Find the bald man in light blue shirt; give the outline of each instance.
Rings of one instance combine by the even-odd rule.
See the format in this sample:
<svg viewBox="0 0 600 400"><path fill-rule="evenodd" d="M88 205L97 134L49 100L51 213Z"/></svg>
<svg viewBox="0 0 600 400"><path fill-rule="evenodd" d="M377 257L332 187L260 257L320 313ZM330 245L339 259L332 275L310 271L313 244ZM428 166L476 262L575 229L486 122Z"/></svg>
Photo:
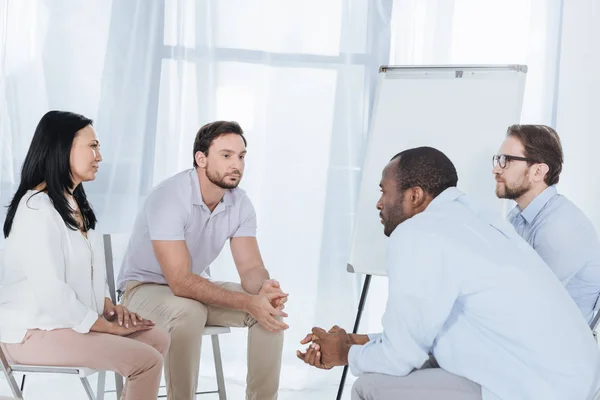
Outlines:
<svg viewBox="0 0 600 400"><path fill-rule="evenodd" d="M560 140L557 134L552 128L541 125L514 125L509 128L507 137L501 147L498 155L494 157L494 173L497 182L496 191L498 197L515 200L517 204L507 217L509 221L520 235L533 247L562 283L579 308L586 321L591 322L600 291L600 243L592 223L578 207L565 197L559 194L556 187L562 167L563 155Z"/></svg>
<svg viewBox="0 0 600 400"><path fill-rule="evenodd" d="M440 151L425 147L407 150L394 157L383 172L381 183L382 195L377 205L384 225L384 234L388 236L387 271L389 282L388 301L382 322L383 331L377 334L353 335L335 327L328 333L317 327L302 342L312 344L299 358L316 367L325 368L348 364L353 374L359 376L353 387L352 400L589 400L600 388L600 352L589 328L559 281L536 253L507 222L488 212L455 187L458 179L453 164ZM441 368L423 368L432 353Z"/></svg>

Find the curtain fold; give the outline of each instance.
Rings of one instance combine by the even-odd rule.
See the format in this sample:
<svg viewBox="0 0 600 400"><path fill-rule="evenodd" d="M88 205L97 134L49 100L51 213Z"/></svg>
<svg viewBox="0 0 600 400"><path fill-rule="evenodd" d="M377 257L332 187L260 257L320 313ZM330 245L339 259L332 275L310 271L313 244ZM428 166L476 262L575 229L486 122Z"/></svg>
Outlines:
<svg viewBox="0 0 600 400"><path fill-rule="evenodd" d="M2 171L0 199L6 205L18 182L19 170L38 120L48 109L64 109L79 112L94 119L104 158L96 181L84 184L98 216L101 232L127 234L148 191L161 180L193 165L192 144L198 128L204 123L219 119L237 120L244 129L248 140L247 170L241 186L251 197L258 214L258 240L267 268L291 296L286 309L290 315L283 360L281 390L334 389L340 372L311 370L294 356L300 340L314 325L340 324L351 329L360 278L346 273L345 266L378 65L388 63L392 0L350 0L287 2L273 0L245 1L144 0L79 2L74 0L2 0L2 17L10 23L0 33L3 64L0 84L3 89L0 152ZM226 378L233 384L245 382L245 330L235 330L221 339ZM210 268L215 280L239 280L227 246ZM211 357L203 357L201 374L214 375ZM115 251L117 269L123 255ZM114 243L121 250L124 243Z"/></svg>
<svg viewBox="0 0 600 400"><path fill-rule="evenodd" d="M237 120L245 130L248 138L247 172L241 185L248 193L258 211L258 240L268 269L291 295L282 377L282 391L334 388L341 371L312 371L294 357L300 339L315 324L327 328L335 322L351 330L363 278L344 272L350 239L378 68L384 64L528 64L529 70L521 122L556 125L565 147L565 170L559 189L582 207L600 229L599 186L594 184L595 136L594 111L598 106L600 50L595 45L600 8L595 0L568 2L549 0L347 0L288 2L276 1L156 0L150 1L0 0L0 203L7 205L18 183L21 164L39 118L50 109L72 110L94 118L104 155L97 181L85 184L100 220L99 227L105 233L127 233L148 191L160 181L192 165L192 143L197 130L204 123L218 119ZM245 330L237 330L221 339L228 382L243 384L245 377ZM386 279L374 279L361 331L378 331L385 298ZM211 268L214 280L238 280L227 246ZM203 357L202 374L212 375L212 360Z"/></svg>

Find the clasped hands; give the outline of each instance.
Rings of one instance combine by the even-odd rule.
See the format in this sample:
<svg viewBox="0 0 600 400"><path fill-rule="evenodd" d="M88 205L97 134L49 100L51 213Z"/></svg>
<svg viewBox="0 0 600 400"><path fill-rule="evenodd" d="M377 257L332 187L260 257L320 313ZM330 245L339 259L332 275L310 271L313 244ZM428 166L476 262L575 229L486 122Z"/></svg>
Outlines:
<svg viewBox="0 0 600 400"><path fill-rule="evenodd" d="M352 345L351 337L347 334L345 330L336 325L326 332L323 328L314 327L311 333L307 334L305 338L300 341L302 345L310 344L304 353L298 350L296 353L298 358L302 360L306 363L320 369L330 369L336 366L348 365L348 356L349 350Z"/></svg>
<svg viewBox="0 0 600 400"><path fill-rule="evenodd" d="M279 282L273 279L269 279L264 282L256 296L251 296L250 300L247 305L247 311L265 328L270 331L276 332L290 328L289 326L280 319L289 315L283 311L289 295L281 290Z"/></svg>

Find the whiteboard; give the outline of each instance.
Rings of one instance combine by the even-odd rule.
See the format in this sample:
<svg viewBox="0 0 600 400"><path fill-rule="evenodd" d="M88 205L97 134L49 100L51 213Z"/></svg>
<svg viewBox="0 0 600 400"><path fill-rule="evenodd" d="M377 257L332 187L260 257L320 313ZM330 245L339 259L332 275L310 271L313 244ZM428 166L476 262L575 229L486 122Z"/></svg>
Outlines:
<svg viewBox="0 0 600 400"><path fill-rule="evenodd" d="M509 126L520 121L527 67L522 65L501 66L434 66L382 67L379 74L365 162L362 173L347 269L351 272L385 276L385 267L387 237L385 237L376 204L380 196L379 186L382 170L394 155L406 149L421 146L434 147L446 154L457 168L459 188L500 214L506 214L508 201L497 199L495 192L495 182L492 172L492 156L497 153Z"/></svg>

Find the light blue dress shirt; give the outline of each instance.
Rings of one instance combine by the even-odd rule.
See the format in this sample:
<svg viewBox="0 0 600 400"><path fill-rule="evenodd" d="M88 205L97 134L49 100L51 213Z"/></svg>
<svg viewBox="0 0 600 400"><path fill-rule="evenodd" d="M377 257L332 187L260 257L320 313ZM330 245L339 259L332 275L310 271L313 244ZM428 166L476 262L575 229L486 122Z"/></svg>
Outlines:
<svg viewBox="0 0 600 400"><path fill-rule="evenodd" d="M600 352L588 326L559 281L536 253L507 222L486 212L456 188L449 188L432 201L425 211L399 225L390 236L388 246L387 269L389 281L389 296L383 319L383 333L370 336L371 341L362 346L351 346L349 362L352 374L375 373L403 376L422 366L432 352L441 368L482 385L483 400L586 400L600 387Z"/></svg>
<svg viewBox="0 0 600 400"><path fill-rule="evenodd" d="M600 244L597 235L591 222L580 209L565 197L559 194L555 186L551 186L539 194L522 212L518 204L509 214L508 219L518 232L537 252L563 284L589 323L593 317L593 310L600 292Z"/></svg>

